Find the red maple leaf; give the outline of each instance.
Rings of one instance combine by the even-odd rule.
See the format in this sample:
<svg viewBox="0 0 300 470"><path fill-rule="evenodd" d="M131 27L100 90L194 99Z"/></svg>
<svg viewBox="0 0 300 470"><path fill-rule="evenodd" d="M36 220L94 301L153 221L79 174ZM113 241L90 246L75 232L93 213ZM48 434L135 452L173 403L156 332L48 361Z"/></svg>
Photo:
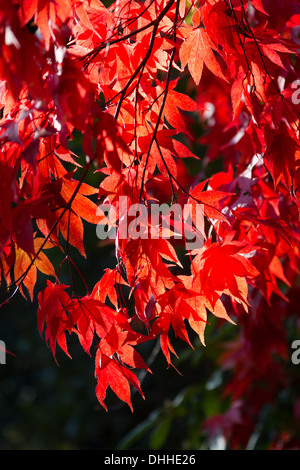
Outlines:
<svg viewBox="0 0 300 470"><path fill-rule="evenodd" d="M194 22L194 29L188 28L187 33L185 33L187 36L180 48L179 54L182 66L183 67L187 66L197 86L201 80L204 64L214 74L220 78L226 80L219 63L214 53L217 49L209 36L205 30L199 26L199 17Z"/></svg>

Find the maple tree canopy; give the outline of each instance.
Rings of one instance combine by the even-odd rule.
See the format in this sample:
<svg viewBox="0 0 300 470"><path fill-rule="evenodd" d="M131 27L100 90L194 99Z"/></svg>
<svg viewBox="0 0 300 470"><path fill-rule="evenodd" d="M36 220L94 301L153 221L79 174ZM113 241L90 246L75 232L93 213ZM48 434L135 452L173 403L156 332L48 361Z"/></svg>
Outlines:
<svg viewBox="0 0 300 470"><path fill-rule="evenodd" d="M0 0L0 140L0 235L1 305L6 304L18 290L29 301L38 298L37 325L55 357L58 346L69 356L67 340L69 333L77 337L85 352L95 357L96 396L104 409L108 387L132 409L131 387L144 395L137 374L139 370L151 371L139 348L144 342L158 340L167 364L171 366L176 351L171 338L173 334L192 347L191 335L196 335L205 347L205 330L213 317L236 324L241 330L240 342L228 348L221 361L223 365L234 363L235 378L227 390L237 400L247 396L249 382L277 366L272 388L276 394L282 378L280 367L271 361L273 351L286 358L288 347L279 332L291 310L290 293L296 298L300 249L300 153L299 136L300 80L299 43L300 5L298 0L142 0L119 0L113 3L96 0ZM84 232L87 223L95 225L95 242L105 224L115 228L115 237L104 242L115 249L115 268L107 268L95 286L88 286L70 254L70 245L86 258ZM169 228L160 214L155 236L122 236L123 231L136 222L131 211L135 204L145 209L147 215L140 219L140 233L151 226L150 210L162 203L183 208L179 219L169 217ZM81 279L87 293L79 295L74 288L71 275L67 286L60 278L61 267L66 263ZM180 225L189 223L189 230L201 243L190 249L184 238L177 236ZM112 223L99 209L101 203L112 207L116 216ZM39 273L47 276L46 286L38 293L36 284ZM53 248L63 257L60 266L55 268L52 258ZM99 185L94 187L86 181L90 173L99 175ZM222 158L222 171L211 171L215 162ZM196 214L200 207L203 223L200 229ZM190 217L183 216L186 205L190 207ZM80 152L74 151L73 141L79 142Z"/></svg>

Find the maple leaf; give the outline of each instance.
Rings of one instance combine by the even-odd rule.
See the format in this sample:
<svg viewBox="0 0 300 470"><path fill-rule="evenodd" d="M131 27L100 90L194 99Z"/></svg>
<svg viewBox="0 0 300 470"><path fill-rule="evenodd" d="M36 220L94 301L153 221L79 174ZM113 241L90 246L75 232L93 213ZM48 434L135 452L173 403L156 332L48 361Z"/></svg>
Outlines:
<svg viewBox="0 0 300 470"><path fill-rule="evenodd" d="M45 325L45 339L49 344L54 357L56 356L56 344L58 344L63 351L70 357L67 347L65 334L66 330L67 314L68 309L72 307L72 301L68 294L65 290L68 286L61 284L54 284L47 280L47 286L38 294L38 304L39 302L37 318L38 324L38 329L41 335L42 335Z"/></svg>
<svg viewBox="0 0 300 470"><path fill-rule="evenodd" d="M59 81L54 94L55 100L57 104L58 116L58 120L63 126L68 121L78 129L82 128L93 108L94 86L81 72L80 64L79 64L71 57L66 54L63 60L63 65L62 72L59 77Z"/></svg>
<svg viewBox="0 0 300 470"><path fill-rule="evenodd" d="M87 197L99 192L98 190L85 183L81 183L79 192L77 191L79 183L77 181L70 179L70 175L66 175L61 181L62 183L59 196L64 202L58 205L65 205L72 201L70 208L66 212L64 207L61 209L56 209L56 213L60 220L59 226L62 234L65 239L79 250L82 255L86 257L82 239L83 241L84 229L82 219L92 224L98 223L99 219L97 212L97 205ZM74 193L77 196L73 197Z"/></svg>
<svg viewBox="0 0 300 470"><path fill-rule="evenodd" d="M118 124L114 117L107 113L99 112L97 121L95 124L94 131L97 143L96 144L96 153L100 163L104 160L108 167L111 167L116 173L121 173L122 164L122 157L124 153L127 157L131 155L131 151L122 137L122 128Z"/></svg>
<svg viewBox="0 0 300 470"><path fill-rule="evenodd" d="M51 40L53 36L53 33L51 29L51 24L55 25L58 19L63 22L72 16L72 0L61 0L55 3L47 0L21 0L21 7L19 13L21 21L21 25L23 26L31 20L34 15L35 21L44 37L46 49L49 49Z"/></svg>
<svg viewBox="0 0 300 470"><path fill-rule="evenodd" d="M202 291L213 307L214 307L221 293L227 291L229 295L247 305L248 288L244 278L252 279L259 275L259 272L244 255L251 251L252 247L247 246L247 244L240 241L233 241L234 232L228 234L222 243L217 242L212 244L207 241L203 248L197 254L193 262L200 277Z"/></svg>
<svg viewBox="0 0 300 470"><path fill-rule="evenodd" d="M198 27L195 29L190 30L187 37L182 44L180 48L179 55L183 69L187 65L195 84L198 85L201 79L204 65L214 74L220 78L226 80L221 68L213 52L216 48L212 42L209 36L203 28Z"/></svg>
<svg viewBox="0 0 300 470"><path fill-rule="evenodd" d="M33 302L34 293L34 289L37 279L37 270L48 276L56 277L55 271L53 266L49 259L43 251L53 247L52 243L48 241L45 244L45 239L39 237L35 237L33 247L35 248L33 253L25 251L21 248L17 246L15 248L15 254L14 275L15 283L22 279L22 282L27 289L31 299ZM22 289L22 285L20 285L20 290L23 296L25 297L24 293ZM26 276L23 274L27 272ZM42 246L44 250L41 250Z"/></svg>
<svg viewBox="0 0 300 470"><path fill-rule="evenodd" d="M104 303L108 297L112 304L118 309L119 302L118 295L119 297L118 290L119 289L118 285L128 285L119 272L118 268L112 269L106 268L104 274L100 280L95 285L92 293L92 297L99 300Z"/></svg>
<svg viewBox="0 0 300 470"><path fill-rule="evenodd" d="M198 110L198 107L194 100L187 96L172 89L168 91L167 97L164 108L164 114L170 125L174 127L177 131L182 132L191 137L191 132L187 127L185 123L186 119L183 118L179 110L188 111L190 112Z"/></svg>
<svg viewBox="0 0 300 470"><path fill-rule="evenodd" d="M95 336L96 328L99 332L101 327L101 334L105 334L106 328L105 318L106 308L102 303L95 301L92 297L86 296L84 298L74 299L71 305L69 314L66 321L65 329L76 334L85 352L90 355L90 350ZM104 307L101 315L99 309L100 305ZM109 307L107 307L108 312L110 313ZM103 329L105 333L102 333Z"/></svg>
<svg viewBox="0 0 300 470"><path fill-rule="evenodd" d="M107 408L104 402L106 395L107 388L110 387L117 396L129 406L133 412L130 389L130 384L134 386L138 390L142 397L144 397L140 384L135 374L129 369L120 364L116 359L107 356L101 353L99 348L96 357L96 363L95 374L97 378L96 394L99 401L103 407L107 410Z"/></svg>
<svg viewBox="0 0 300 470"><path fill-rule="evenodd" d="M275 187L278 187L279 182L283 182L289 188L292 186L292 174L295 174L296 162L300 157L300 148L298 140L295 139L290 129L282 122L278 131L269 133L266 153L265 156L266 161L273 177Z"/></svg>
<svg viewBox="0 0 300 470"><path fill-rule="evenodd" d="M209 180L205 180L197 185L193 188L189 195L189 203L195 206L197 204L203 204L204 210L205 215L209 218L220 220L227 221L225 215L221 212L222 204L225 205L228 203L228 198L232 197L235 193L232 193L214 190L209 189L205 191L203 190L208 181Z"/></svg>
<svg viewBox="0 0 300 470"><path fill-rule="evenodd" d="M262 0L251 0L252 5L258 10L268 16L269 16L269 15L265 9L264 9L263 5Z"/></svg>
<svg viewBox="0 0 300 470"><path fill-rule="evenodd" d="M134 285L136 280L136 273L138 273L138 278L141 283L147 292L150 289L156 296L164 293L166 288L174 286L175 277L171 272L163 261L163 257L169 259L171 258L174 262L179 263L176 253L170 247L170 242L165 239L151 240L153 239L133 239L126 244L123 261L126 267L128 281L130 285Z"/></svg>
<svg viewBox="0 0 300 470"><path fill-rule="evenodd" d="M206 326L209 322L208 317L208 312L211 312L215 316L234 324L234 322L228 314L220 298L219 297L213 305L202 289L202 281L197 270L198 270L198 266L191 263L191 276L184 275L178 276L185 288L188 295L183 296L182 300L183 302L182 308L183 308L185 318L187 319L190 326L198 335L201 342L205 347L205 332Z"/></svg>
<svg viewBox="0 0 300 470"><path fill-rule="evenodd" d="M173 286L173 287L156 298L156 303L155 308L157 317L154 322L150 333L154 336L159 335L162 350L168 363L171 364L170 351L177 356L169 338L171 325L173 327L174 333L191 346L190 342L184 321L189 315L188 315L186 307L183 302L185 299L190 297L193 295L187 291L182 284L178 283Z"/></svg>
<svg viewBox="0 0 300 470"><path fill-rule="evenodd" d="M90 349L95 335L96 333L100 339L106 336L117 317L115 311L105 304L90 295L86 295L86 296L72 300L72 303L65 327L68 330L77 334L80 342L86 352L90 355ZM119 324L126 323L126 319L121 318L122 322L120 320L120 314L119 316Z"/></svg>

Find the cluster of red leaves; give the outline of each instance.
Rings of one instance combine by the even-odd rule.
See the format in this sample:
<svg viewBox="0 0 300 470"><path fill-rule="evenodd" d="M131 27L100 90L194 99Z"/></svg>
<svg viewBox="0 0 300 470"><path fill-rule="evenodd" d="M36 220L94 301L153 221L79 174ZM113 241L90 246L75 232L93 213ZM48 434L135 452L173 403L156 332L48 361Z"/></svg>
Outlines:
<svg viewBox="0 0 300 470"><path fill-rule="evenodd" d="M189 328L205 343L205 329L210 315L239 324L242 329L241 343L230 350L223 365L233 360L235 372L230 391L236 401L248 394L248 384L265 369L272 375L271 351L286 355L286 347L276 333L283 311L275 302L289 302L285 290L295 285L298 273L300 231L299 216L300 153L299 140L299 91L294 87L299 74L296 30L300 13L299 1L290 0L282 15L277 15L279 2L264 0L200 0L196 3L177 0L118 1L107 7L97 0L14 0L10 3L0 0L0 103L2 111L0 126L0 267L3 280L13 292L17 289L33 298L38 270L50 277L46 287L39 294L38 326L55 356L56 344L68 354L66 333L74 333L87 353L96 345L95 369L97 397L103 406L108 386L131 407L130 384L143 394L134 369L150 370L136 349L142 343L159 337L162 350L169 365L175 352L170 340L170 330L190 345ZM135 204L142 204L148 212L154 203L173 202L192 207L191 231L198 235L194 208L202 207L206 227L201 232L203 246L188 253L190 262L189 272L184 271L176 249L176 222L166 233L160 224L158 238L121 236L125 221L117 218L116 267L108 270L86 296L78 296L62 284L45 251L57 247L72 265L68 248L71 244L84 256L84 223L106 223L90 198L94 194L120 212L120 196L125 200L125 213ZM201 174L190 176L185 161L197 161L196 144L207 146L207 153L201 164ZM224 161L224 170L206 179L207 164L221 155ZM69 148L75 133L81 133L84 165ZM100 188L92 187L83 181L93 166L103 176ZM262 399L261 395L245 420L254 420ZM193 124L200 122L205 135L195 135ZM269 340L254 349L259 337L265 337L266 327ZM188 81L189 97L180 87L183 78ZM277 390L280 383L278 376L272 383L272 391ZM271 313L280 317L273 321ZM244 346L252 344L251 352Z"/></svg>

